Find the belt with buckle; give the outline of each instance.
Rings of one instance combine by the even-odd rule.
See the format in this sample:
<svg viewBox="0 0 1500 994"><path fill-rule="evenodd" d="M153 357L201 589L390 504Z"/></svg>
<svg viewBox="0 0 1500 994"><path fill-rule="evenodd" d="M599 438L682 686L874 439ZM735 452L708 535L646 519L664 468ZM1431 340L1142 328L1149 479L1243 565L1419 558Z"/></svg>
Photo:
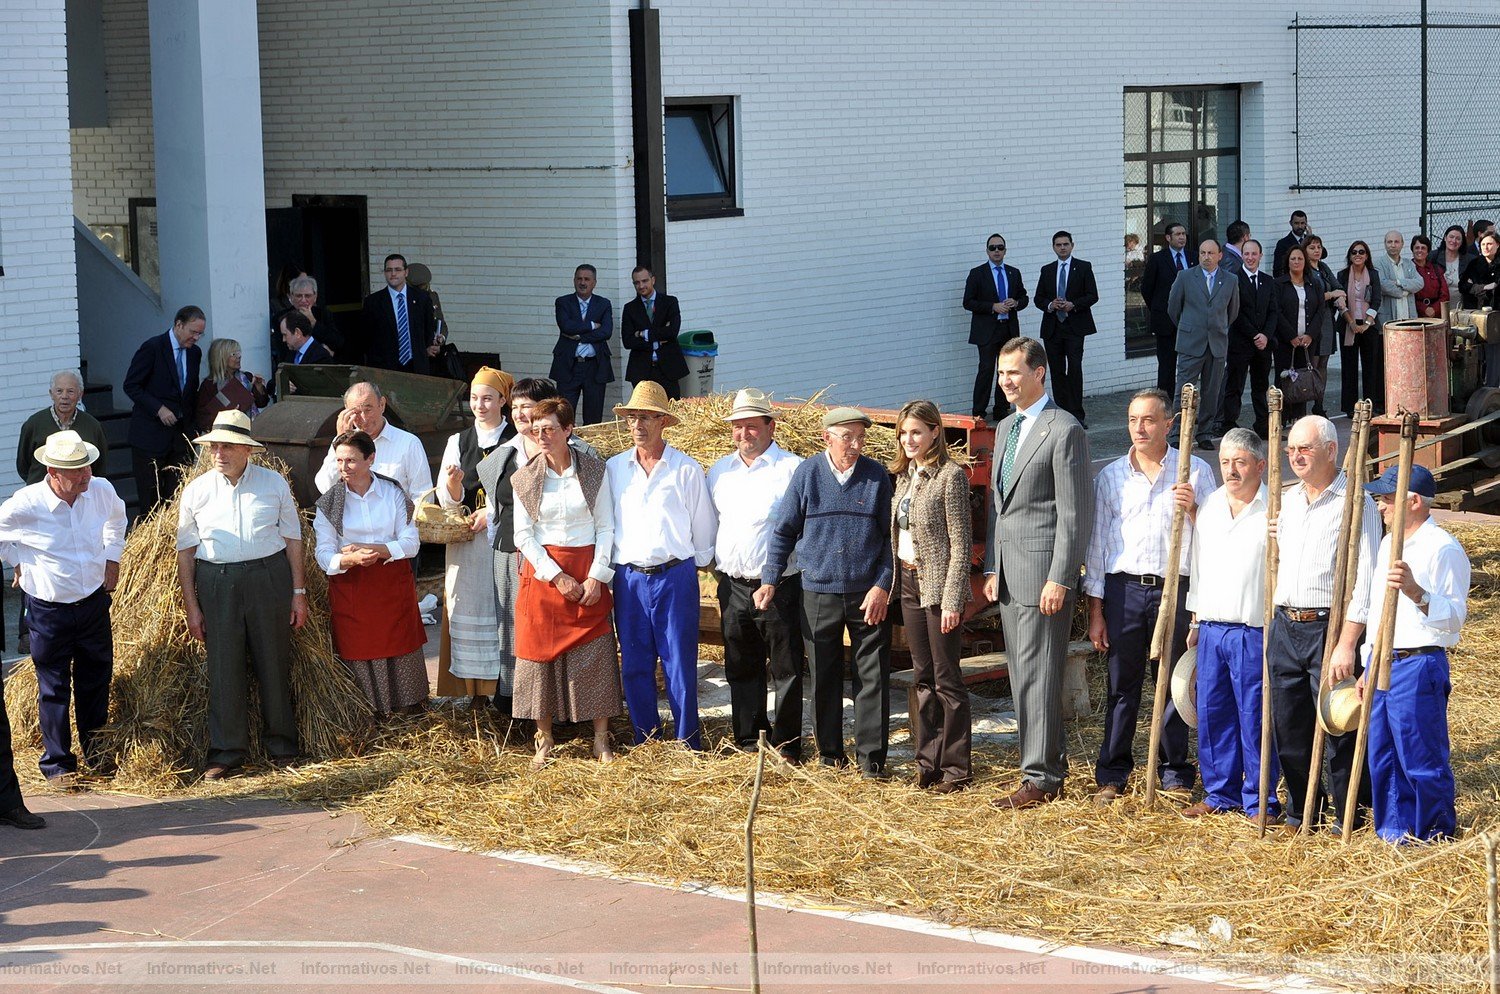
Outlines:
<svg viewBox="0 0 1500 994"><path fill-rule="evenodd" d="M758 587L762 585L759 577L740 577L725 573L725 576L732 582L743 586Z"/></svg>
<svg viewBox="0 0 1500 994"><path fill-rule="evenodd" d="M1121 577L1127 581L1149 587L1157 587L1164 585L1164 577L1157 575L1139 575L1122 572L1118 572L1109 575Z"/></svg>
<svg viewBox="0 0 1500 994"><path fill-rule="evenodd" d="M1446 648L1442 646L1432 645L1413 648L1393 650L1393 658L1397 660L1405 659L1412 656L1429 654L1446 653Z"/></svg>
<svg viewBox="0 0 1500 994"><path fill-rule="evenodd" d="M1329 619L1330 609L1309 609L1289 607L1281 607L1276 609L1290 621L1298 623L1309 623Z"/></svg>
<svg viewBox="0 0 1500 994"><path fill-rule="evenodd" d="M918 572L918 567L915 563L910 563L904 560L897 560L902 568L910 572L914 573Z"/></svg>
<svg viewBox="0 0 1500 994"><path fill-rule="evenodd" d="M643 566L632 564L623 564L623 568L645 575L655 575L663 573L682 563L682 559L674 558L660 564L649 566Z"/></svg>

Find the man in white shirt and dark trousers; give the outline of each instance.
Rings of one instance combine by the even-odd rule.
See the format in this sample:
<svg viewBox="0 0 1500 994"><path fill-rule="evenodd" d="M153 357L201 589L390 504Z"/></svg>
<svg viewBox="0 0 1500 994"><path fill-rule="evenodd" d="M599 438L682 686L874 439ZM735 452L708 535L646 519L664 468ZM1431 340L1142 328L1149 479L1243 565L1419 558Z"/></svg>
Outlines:
<svg viewBox="0 0 1500 994"><path fill-rule="evenodd" d="M250 462L252 450L264 447L250 436L250 418L236 410L219 413L210 432L193 440L211 449L212 468L188 484L182 492L177 531L177 568L190 636L206 643L210 746L204 779L217 780L236 774L249 753L247 661L256 673L263 724L263 745L274 766L289 766L299 749L290 686L290 630L303 627L307 616L301 517L285 479L277 472Z"/></svg>
<svg viewBox="0 0 1500 994"><path fill-rule="evenodd" d="M715 551L722 632L725 644L725 674L730 688L733 732L738 747L754 750L761 730L767 731L770 744L792 763L801 761L803 647L800 628L801 584L795 563L790 560L767 610L757 610L753 601L767 557L773 513L802 459L784 450L774 441L775 421L770 402L762 391L751 388L739 391L729 416L736 450L718 461L708 472L708 485L719 519ZM767 719L767 677L775 693L774 721Z"/></svg>
<svg viewBox="0 0 1500 994"><path fill-rule="evenodd" d="M1192 585L1185 602L1194 619L1187 643L1196 647L1196 694L1198 758L1206 797L1181 812L1192 819L1214 812L1241 811L1250 819L1258 818L1263 692L1264 577L1268 499L1263 477L1266 465L1266 443L1252 430L1236 427L1226 433L1220 444L1219 463L1224 485L1209 496L1197 511L1192 544ZM1274 755L1270 759L1268 817L1278 816L1281 808L1275 792L1278 773Z"/></svg>
<svg viewBox="0 0 1500 994"><path fill-rule="evenodd" d="M614 565L615 620L620 644L622 685L637 744L662 735L655 674L658 658L664 672L676 737L696 751L702 748L698 709L697 678L699 619L697 569L712 562L717 521L702 469L692 458L666 444L662 433L679 421L669 410L665 390L652 380L637 384L628 402L613 409L628 425L635 446L607 460L608 483L615 502Z"/></svg>
<svg viewBox="0 0 1500 994"><path fill-rule="evenodd" d="M116 584L126 525L125 505L106 479L93 479L91 466L99 457L99 449L69 429L52 434L34 456L47 470L43 481L22 488L0 506L0 557L16 566L24 596L39 695L38 710L44 748L39 764L42 774L59 786L70 787L79 767L72 748L69 709L73 705L84 762L97 769L101 762L95 751L96 732L106 723L113 664L110 595Z"/></svg>
<svg viewBox="0 0 1500 994"><path fill-rule="evenodd" d="M1300 482L1286 491L1277 524L1278 568L1271 630L1266 633L1272 690L1273 723L1277 758L1289 792L1285 824L1289 830L1299 828L1306 817L1318 822L1327 796L1320 790L1317 810L1304 812L1324 654L1347 480L1337 461L1338 447L1335 428L1325 417L1307 416L1294 423L1287 441L1288 462ZM1368 612L1369 570L1380 539L1380 525L1373 501L1365 497L1358 550L1357 571L1346 618L1364 618ZM1325 750L1334 804L1342 821L1355 744L1355 735L1328 736ZM1368 804L1367 786L1361 790L1362 804Z"/></svg>
<svg viewBox="0 0 1500 994"><path fill-rule="evenodd" d="M1093 527L1085 563L1084 590L1090 601L1089 638L1097 650L1108 652L1108 694L1101 747L1096 766L1097 803L1108 804L1123 793L1134 766L1133 747L1152 640L1168 568L1179 571L1177 624L1170 648L1174 660L1185 650L1188 628L1186 606L1193 513L1215 488L1211 470L1203 460L1191 456L1190 484L1176 484L1177 450L1167 443L1174 420L1170 398L1158 388L1138 390L1127 409L1132 449L1103 469L1096 480ZM1169 702L1160 743L1160 774L1164 790L1192 790L1197 776L1188 751L1189 729ZM1188 510L1178 564L1167 563L1172 520L1179 504Z"/></svg>
<svg viewBox="0 0 1500 994"><path fill-rule="evenodd" d="M336 437L354 429L365 431L374 441L377 448L373 471L397 482L414 502L433 489L431 465L419 437L392 424L385 417L387 402L379 388L374 383L360 382L350 386L344 393L344 410L337 415L335 433ZM324 493L340 479L336 461L335 446L331 445L314 479L319 493Z"/></svg>
<svg viewBox="0 0 1500 994"><path fill-rule="evenodd" d="M1351 613L1332 661L1331 676L1335 682L1353 673L1359 638L1369 617L1383 601L1388 587L1399 590L1388 691L1372 687L1373 659L1367 668L1361 697L1372 705L1368 743L1373 816L1377 835L1391 843L1452 838L1456 832L1455 781L1450 762L1447 707L1451 684L1448 650L1458 643L1466 616L1472 567L1461 545L1431 520L1430 510L1436 490L1433 476L1424 466L1412 466L1406 512L1403 560L1391 562L1391 537L1387 534L1380 544L1362 615ZM1398 472L1394 465L1364 489L1375 498L1383 521L1393 526Z"/></svg>

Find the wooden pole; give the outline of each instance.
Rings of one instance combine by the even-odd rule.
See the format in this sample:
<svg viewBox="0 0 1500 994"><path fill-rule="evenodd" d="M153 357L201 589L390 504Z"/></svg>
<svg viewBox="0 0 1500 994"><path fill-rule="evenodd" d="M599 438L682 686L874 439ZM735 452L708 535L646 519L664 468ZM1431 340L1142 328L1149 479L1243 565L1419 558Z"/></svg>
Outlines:
<svg viewBox="0 0 1500 994"><path fill-rule="evenodd" d="M1172 652L1177 616L1177 595L1180 585L1180 562L1183 532L1186 516L1183 507L1174 506L1168 551L1158 615L1152 640L1150 658L1159 661L1151 719L1146 777L1146 802L1148 806L1155 802L1159 747L1167 696L1173 663ZM1186 384L1182 389L1178 461L1176 483L1181 484L1190 482L1192 453L1198 403L1197 391L1192 384Z"/></svg>
<svg viewBox="0 0 1500 994"><path fill-rule="evenodd" d="M1370 722L1375 692L1388 690L1399 590L1381 582L1384 593L1378 633L1373 643L1370 662L1364 677L1364 691L1342 827L1342 841L1347 844L1352 835L1357 809L1358 792L1365 765ZM1402 411L1401 418L1400 455L1390 534L1390 560L1384 564L1374 563L1371 572L1388 571L1391 564L1403 556L1409 489L1419 414Z"/></svg>
<svg viewBox="0 0 1500 994"><path fill-rule="evenodd" d="M760 994L761 988L759 969L754 866L754 824L761 792L766 761L769 748L766 731L762 730L759 735L757 768L745 828L746 903L747 911L752 994Z"/></svg>
<svg viewBox="0 0 1500 994"><path fill-rule="evenodd" d="M1259 764L1257 829L1259 836L1264 838L1268 824L1268 802L1271 790L1270 775L1272 739L1272 716L1269 635L1274 612L1274 596L1277 579L1278 547L1271 524L1278 519L1281 505L1282 485L1280 446L1283 408L1283 392L1272 386L1267 392L1269 450L1267 484L1268 492L1267 515L1267 538L1264 563L1264 583L1262 685L1261 718L1262 722Z"/></svg>
<svg viewBox="0 0 1500 994"><path fill-rule="evenodd" d="M1346 486L1339 544L1336 554L1333 591L1320 673L1319 699L1329 686L1329 672L1332 656L1338 642L1357 570L1358 552L1362 534L1364 503L1363 495L1369 428L1373 407L1369 400L1360 400L1356 405L1344 466ZM1310 834L1315 820L1314 813L1320 797L1326 736L1321 723L1315 721L1309 774L1303 809L1304 815L1299 834Z"/></svg>
<svg viewBox="0 0 1500 994"><path fill-rule="evenodd" d="M1500 885L1497 885L1497 847L1500 847L1500 837L1487 834L1483 837L1486 849L1487 887L1487 912L1489 939L1489 986L1490 994L1500 994L1500 906Z"/></svg>

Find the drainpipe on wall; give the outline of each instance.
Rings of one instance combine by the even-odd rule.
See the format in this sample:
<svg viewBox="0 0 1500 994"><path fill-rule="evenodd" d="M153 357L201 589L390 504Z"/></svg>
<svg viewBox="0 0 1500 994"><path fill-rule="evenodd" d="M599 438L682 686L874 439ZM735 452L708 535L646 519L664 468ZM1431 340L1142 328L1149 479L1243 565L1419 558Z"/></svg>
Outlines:
<svg viewBox="0 0 1500 994"><path fill-rule="evenodd" d="M647 266L664 286L667 282L665 233L666 203L664 168L664 130L659 19L659 11L652 9L648 0L640 0L639 7L628 12L631 62L631 92L635 178L636 264Z"/></svg>

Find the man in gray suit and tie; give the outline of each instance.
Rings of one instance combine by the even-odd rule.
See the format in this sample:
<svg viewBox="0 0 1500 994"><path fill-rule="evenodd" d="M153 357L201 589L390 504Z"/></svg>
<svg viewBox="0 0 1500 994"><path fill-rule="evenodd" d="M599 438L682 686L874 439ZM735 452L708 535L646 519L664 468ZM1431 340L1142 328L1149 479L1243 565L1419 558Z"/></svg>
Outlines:
<svg viewBox="0 0 1500 994"><path fill-rule="evenodd" d="M1190 381L1198 386L1200 399L1197 421L1197 443L1200 448L1213 450L1218 442L1212 435L1212 428L1218 422L1226 369L1230 325L1236 320L1239 307L1239 278L1220 269L1221 251L1216 241L1206 240L1199 247L1199 264L1179 273L1172 286L1168 302L1168 314L1177 327L1176 349L1177 353L1176 390L1179 403L1183 386Z"/></svg>
<svg viewBox="0 0 1500 994"><path fill-rule="evenodd" d="M1019 727L1022 782L1014 792L991 803L1003 809L1023 810L1060 798L1067 767L1062 707L1062 684L1075 592L1092 527L1093 499L1086 433L1075 418L1056 406L1046 394L1047 355L1041 342L1020 336L1004 343L998 358L998 383L1015 411L998 425L996 447L985 561L985 596L999 604Z"/></svg>

